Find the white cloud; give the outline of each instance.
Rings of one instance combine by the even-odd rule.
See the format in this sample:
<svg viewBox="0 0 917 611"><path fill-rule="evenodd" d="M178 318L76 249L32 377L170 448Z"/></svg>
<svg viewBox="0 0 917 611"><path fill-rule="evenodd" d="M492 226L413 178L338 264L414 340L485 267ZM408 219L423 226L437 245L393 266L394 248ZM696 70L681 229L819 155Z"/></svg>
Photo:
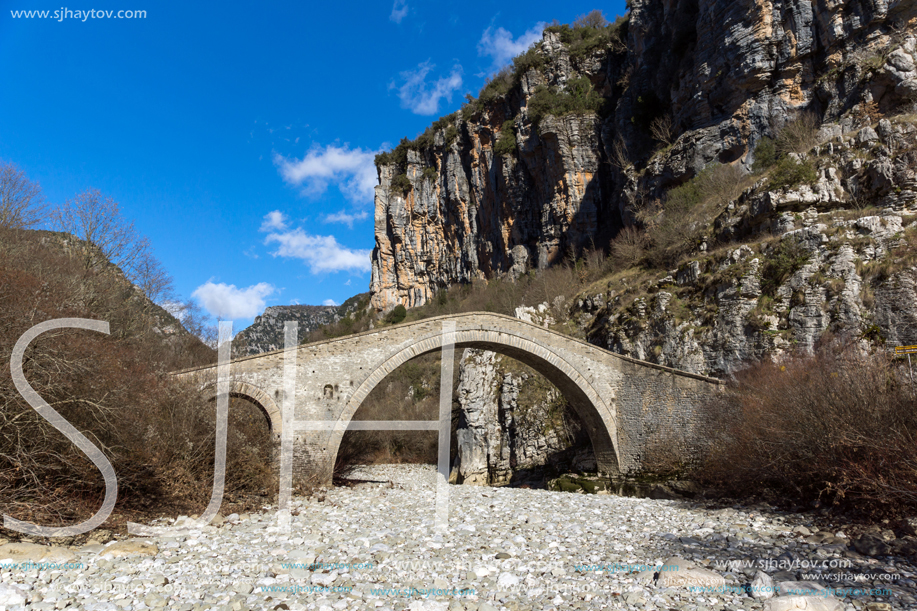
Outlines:
<svg viewBox="0 0 917 611"><path fill-rule="evenodd" d="M329 214L324 217L323 221L327 223L341 223L345 224L350 228L352 228L355 221L360 221L365 220L368 216L368 212L364 210L364 211L352 213L348 213L342 210L340 212Z"/></svg>
<svg viewBox="0 0 917 611"><path fill-rule="evenodd" d="M260 283L241 289L233 285L209 281L196 289L192 294L212 316L231 320L252 318L263 312L265 305L265 298L275 292L275 287L267 283Z"/></svg>
<svg viewBox="0 0 917 611"><path fill-rule="evenodd" d="M395 0L390 17L390 20L396 23L400 24L408 12L408 7L405 0Z"/></svg>
<svg viewBox="0 0 917 611"><path fill-rule="evenodd" d="M512 33L501 27L495 30L492 26L485 30L478 44L478 55L483 56L490 56L493 60L492 68L496 70L509 63L516 56L524 52L536 42L542 39L542 33L547 23L539 21L536 25L518 37L514 39Z"/></svg>
<svg viewBox="0 0 917 611"><path fill-rule="evenodd" d="M267 213L264 217L263 222L259 230L263 232L274 230L282 231L282 230L286 229L288 219L285 214L278 210Z"/></svg>
<svg viewBox="0 0 917 611"><path fill-rule="evenodd" d="M336 306L340 305L335 302L335 301L331 299L326 299L328 300L323 301L322 305L325 306Z"/></svg>
<svg viewBox="0 0 917 611"><path fill-rule="evenodd" d="M311 235L300 229L279 233L272 233L267 236L265 243L277 242L279 245L276 251L270 254L275 256L301 259L310 266L312 273L347 271L367 272L371 270L370 256L372 251L360 249L350 249L338 243L334 236L321 236Z"/></svg>
<svg viewBox="0 0 917 611"><path fill-rule="evenodd" d="M435 66L428 61L418 64L417 70L401 72L400 77L403 82L399 87L394 81L390 84L390 89L397 88L402 107L410 110L414 113L420 115L430 115L438 113L440 102L443 98L451 102L452 93L460 89L462 85L462 69L460 65L456 64L449 75L438 79L434 83L427 84L426 77Z"/></svg>
<svg viewBox="0 0 917 611"><path fill-rule="evenodd" d="M347 145L341 146L329 145L324 148L320 146L313 146L302 159L288 159L275 152L274 160L284 180L290 184L304 187L304 192L308 195L320 195L325 191L330 183L334 183L347 198L356 201L364 201L373 197L373 190L377 182L377 176L374 160L376 152L360 148L350 149Z"/></svg>

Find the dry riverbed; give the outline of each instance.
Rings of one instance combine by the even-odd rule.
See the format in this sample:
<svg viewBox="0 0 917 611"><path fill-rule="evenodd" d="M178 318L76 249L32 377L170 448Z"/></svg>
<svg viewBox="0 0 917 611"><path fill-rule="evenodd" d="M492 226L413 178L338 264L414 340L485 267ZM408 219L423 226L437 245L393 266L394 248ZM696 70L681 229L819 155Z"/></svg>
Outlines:
<svg viewBox="0 0 917 611"><path fill-rule="evenodd" d="M78 548L39 548L22 543L0 546L0 609L115 611L169 608L183 611L220 610L466 609L479 611L530 609L784 610L803 607L811 611L849 609L875 611L916 608L917 585L913 557L866 556L855 550L845 532L818 529L808 516L744 509L709 510L693 503L505 488L449 486L449 531L442 536L435 531L434 470L428 466L378 466L363 470L354 476L372 482L327 491L323 498L295 498L290 528L279 525L275 507L259 513L227 516L220 524L171 536L88 544Z"/></svg>

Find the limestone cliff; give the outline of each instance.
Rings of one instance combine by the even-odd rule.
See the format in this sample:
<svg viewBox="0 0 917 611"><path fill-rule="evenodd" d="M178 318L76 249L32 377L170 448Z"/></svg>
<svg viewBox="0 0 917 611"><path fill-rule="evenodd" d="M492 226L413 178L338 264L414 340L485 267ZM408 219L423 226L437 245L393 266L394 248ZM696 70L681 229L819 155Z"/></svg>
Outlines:
<svg viewBox="0 0 917 611"><path fill-rule="evenodd" d="M731 373L750 361L796 348L810 349L826 332L886 342L889 346L917 344L917 121L917 117L900 117L892 121L881 119L875 129L848 130L836 124L823 127L822 139L829 140L804 156L816 169L817 181L775 191L763 180L730 204L715 222L722 246L708 252L698 251L677 269L662 271L635 283L636 275L626 273L596 290L586 291L573 306L574 317L587 332L590 341L620 353L693 372L718 375Z"/></svg>
<svg viewBox="0 0 917 611"><path fill-rule="evenodd" d="M325 325L329 325L339 321L346 316L365 306L366 293L350 298L339 306L314 306L308 305L274 306L267 307L261 315L256 317L253 323L236 336L233 349L235 356L247 356L280 349L284 347L284 326L286 322L295 321L299 323L298 332L301 341L308 333Z"/></svg>
<svg viewBox="0 0 917 611"><path fill-rule="evenodd" d="M882 113L917 98L914 49L903 44L917 24L917 7L908 0L767 0L631 0L628 18L597 33L563 27L550 27L538 45L515 61L514 71L500 74L458 113L442 119L414 142L406 142L378 160L380 186L376 187L376 247L373 254L372 305L379 311L421 305L442 287L548 265L571 250L593 245L603 248L622 226L632 223L639 200L658 195L694 176L711 161L751 167L755 145L802 109L813 111L825 122L840 121L861 104L874 101Z"/></svg>
<svg viewBox="0 0 917 611"><path fill-rule="evenodd" d="M540 482L546 469L554 473L564 469L596 470L595 459L581 422L572 411L567 409L561 393L542 377L520 363L488 351L466 348L461 360L457 398L461 416L456 431L457 448L451 482L473 485L501 485L523 481Z"/></svg>

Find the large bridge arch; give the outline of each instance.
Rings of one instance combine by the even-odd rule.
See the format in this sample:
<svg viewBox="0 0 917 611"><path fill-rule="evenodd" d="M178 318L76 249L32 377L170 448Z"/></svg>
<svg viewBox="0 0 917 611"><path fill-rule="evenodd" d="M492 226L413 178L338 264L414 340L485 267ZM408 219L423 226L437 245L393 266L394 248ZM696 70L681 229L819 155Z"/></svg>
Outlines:
<svg viewBox="0 0 917 611"><path fill-rule="evenodd" d="M548 348L509 330L458 330L453 334L456 349L473 348L488 350L511 357L533 368L557 387L584 423L593 447L599 471L610 475L620 474L620 457L617 436L618 428L614 394L604 397L563 357ZM329 441L331 464L335 463L341 442L351 420L368 395L387 376L408 361L418 356L441 350L445 336L443 333L431 333L390 357L373 370L354 391L342 411Z"/></svg>

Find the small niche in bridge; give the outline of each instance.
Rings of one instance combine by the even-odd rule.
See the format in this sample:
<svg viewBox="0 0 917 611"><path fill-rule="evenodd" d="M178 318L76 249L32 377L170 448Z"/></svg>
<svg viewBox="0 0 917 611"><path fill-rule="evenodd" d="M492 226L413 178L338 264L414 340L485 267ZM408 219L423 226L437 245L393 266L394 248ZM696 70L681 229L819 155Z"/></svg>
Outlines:
<svg viewBox="0 0 917 611"><path fill-rule="evenodd" d="M335 393L334 385L328 384L324 386L323 393L323 399L328 400L333 400Z"/></svg>

